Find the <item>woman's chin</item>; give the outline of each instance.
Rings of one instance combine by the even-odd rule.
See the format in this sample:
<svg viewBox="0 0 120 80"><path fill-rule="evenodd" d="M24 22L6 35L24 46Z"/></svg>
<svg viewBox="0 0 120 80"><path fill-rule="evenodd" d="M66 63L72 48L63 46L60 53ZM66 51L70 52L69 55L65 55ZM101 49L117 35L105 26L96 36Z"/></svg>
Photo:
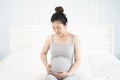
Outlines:
<svg viewBox="0 0 120 80"><path fill-rule="evenodd" d="M58 37L59 36L63 35L61 33L57 33Z"/></svg>

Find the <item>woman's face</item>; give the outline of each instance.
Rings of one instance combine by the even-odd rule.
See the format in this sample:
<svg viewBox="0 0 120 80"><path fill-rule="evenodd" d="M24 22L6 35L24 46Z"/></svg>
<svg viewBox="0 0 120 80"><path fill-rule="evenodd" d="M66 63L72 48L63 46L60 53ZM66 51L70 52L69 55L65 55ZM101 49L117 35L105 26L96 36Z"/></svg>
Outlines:
<svg viewBox="0 0 120 80"><path fill-rule="evenodd" d="M54 21L53 23L52 21L52 26L55 33L59 36L63 35L63 34L66 30L66 25L64 25L59 21Z"/></svg>

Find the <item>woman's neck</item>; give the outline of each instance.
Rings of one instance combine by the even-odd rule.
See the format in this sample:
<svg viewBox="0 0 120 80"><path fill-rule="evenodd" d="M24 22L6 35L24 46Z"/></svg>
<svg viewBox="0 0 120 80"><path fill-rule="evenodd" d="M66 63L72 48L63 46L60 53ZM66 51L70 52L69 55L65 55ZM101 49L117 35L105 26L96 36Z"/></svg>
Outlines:
<svg viewBox="0 0 120 80"><path fill-rule="evenodd" d="M67 32L63 33L60 37L59 35L60 38L65 37L67 37L69 34L69 32Z"/></svg>

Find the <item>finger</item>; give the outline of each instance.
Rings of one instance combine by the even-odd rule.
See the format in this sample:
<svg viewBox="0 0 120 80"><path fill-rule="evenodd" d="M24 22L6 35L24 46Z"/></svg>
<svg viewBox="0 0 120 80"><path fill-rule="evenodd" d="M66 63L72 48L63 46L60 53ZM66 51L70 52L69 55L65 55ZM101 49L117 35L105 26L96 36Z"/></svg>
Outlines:
<svg viewBox="0 0 120 80"><path fill-rule="evenodd" d="M50 68L52 66L50 63Z"/></svg>
<svg viewBox="0 0 120 80"><path fill-rule="evenodd" d="M49 72L48 70L48 74L51 74L50 70Z"/></svg>
<svg viewBox="0 0 120 80"><path fill-rule="evenodd" d="M49 71L52 71L51 68L48 68Z"/></svg>
<svg viewBox="0 0 120 80"><path fill-rule="evenodd" d="M60 73L55 73L56 75L60 75Z"/></svg>
<svg viewBox="0 0 120 80"><path fill-rule="evenodd" d="M50 65L49 63L49 67L52 67L51 63Z"/></svg>
<svg viewBox="0 0 120 80"><path fill-rule="evenodd" d="M52 72L50 68L49 70L51 72Z"/></svg>
<svg viewBox="0 0 120 80"><path fill-rule="evenodd" d="M63 71L59 72L60 74L65 72Z"/></svg>

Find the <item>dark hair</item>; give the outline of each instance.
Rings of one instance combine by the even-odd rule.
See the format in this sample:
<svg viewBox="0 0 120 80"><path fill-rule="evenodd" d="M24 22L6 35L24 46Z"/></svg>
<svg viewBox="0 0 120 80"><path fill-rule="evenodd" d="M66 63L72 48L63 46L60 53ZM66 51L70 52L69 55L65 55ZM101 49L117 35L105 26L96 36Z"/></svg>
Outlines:
<svg viewBox="0 0 120 80"><path fill-rule="evenodd" d="M55 10L56 12L52 15L51 20L51 22L58 21L59 21L63 24L66 25L67 21L68 21L66 15L62 12L64 12L64 9L60 6L56 7Z"/></svg>

